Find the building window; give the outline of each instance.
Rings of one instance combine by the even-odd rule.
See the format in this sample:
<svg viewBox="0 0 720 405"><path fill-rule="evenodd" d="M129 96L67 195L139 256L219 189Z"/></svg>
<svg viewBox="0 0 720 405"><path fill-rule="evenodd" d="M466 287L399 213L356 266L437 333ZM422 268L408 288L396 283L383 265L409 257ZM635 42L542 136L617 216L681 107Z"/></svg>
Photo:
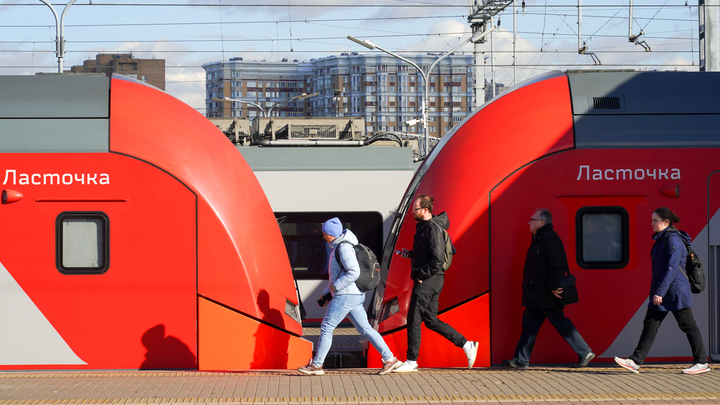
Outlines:
<svg viewBox="0 0 720 405"><path fill-rule="evenodd" d="M587 269L595 269L602 268L606 269L621 268L628 264L629 256L629 243L628 239L629 229L628 213L623 207L584 207L576 213L576 257L579 267Z"/></svg>
<svg viewBox="0 0 720 405"><path fill-rule="evenodd" d="M107 214L100 212L63 212L56 218L56 267L62 274L103 274L109 269L109 220Z"/></svg>

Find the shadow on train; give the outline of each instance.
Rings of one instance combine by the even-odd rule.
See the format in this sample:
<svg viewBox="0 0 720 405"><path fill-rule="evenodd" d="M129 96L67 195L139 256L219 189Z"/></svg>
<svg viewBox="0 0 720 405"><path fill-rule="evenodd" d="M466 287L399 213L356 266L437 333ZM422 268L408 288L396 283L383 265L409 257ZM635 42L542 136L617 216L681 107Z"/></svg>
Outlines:
<svg viewBox="0 0 720 405"><path fill-rule="evenodd" d="M147 350L146 356L139 369L156 369L160 368L181 369L195 369L197 366L197 360L195 356L187 345L179 339L173 336L165 336L165 324L158 324L147 331L142 335L141 342Z"/></svg>
<svg viewBox="0 0 720 405"><path fill-rule="evenodd" d="M273 327L274 328L259 328L254 335L255 339L255 344L251 366L254 369L286 369L288 364L288 351L290 336L280 330ZM270 307L269 293L263 289L258 294L257 303L259 308L263 315L262 322L267 325L272 325L284 327L284 322L282 314L279 310ZM268 356L269 353L277 353L273 356Z"/></svg>

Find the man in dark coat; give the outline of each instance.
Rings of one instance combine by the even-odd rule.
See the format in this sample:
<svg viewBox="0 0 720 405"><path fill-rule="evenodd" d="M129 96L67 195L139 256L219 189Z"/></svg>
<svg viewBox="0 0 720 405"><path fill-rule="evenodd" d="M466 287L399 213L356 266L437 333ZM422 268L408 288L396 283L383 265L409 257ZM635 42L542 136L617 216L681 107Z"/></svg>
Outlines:
<svg viewBox="0 0 720 405"><path fill-rule="evenodd" d="M439 298L444 282L444 263L449 220L445 212L436 216L432 214L434 198L426 195L420 195L414 202L411 212L417 222L412 251L403 248L399 254L403 257L411 259L411 277L414 282L408 313L408 340L407 361L393 372L401 373L418 371L417 361L421 342L421 323L424 321L427 328L439 334L464 350L468 360L468 368L472 367L475 361L478 349L478 342L469 341L452 327L437 318Z"/></svg>
<svg viewBox="0 0 720 405"><path fill-rule="evenodd" d="M526 307L522 318L522 332L516 348L514 358L502 362L514 368L527 368L537 335L546 318L579 356L579 360L573 367L580 368L585 367L593 359L595 355L569 319L564 315L561 282L568 268L567 259L561 239L553 229L551 212L543 208L537 210L531 218L529 224L533 239L527 254L523 272L522 295L522 305Z"/></svg>

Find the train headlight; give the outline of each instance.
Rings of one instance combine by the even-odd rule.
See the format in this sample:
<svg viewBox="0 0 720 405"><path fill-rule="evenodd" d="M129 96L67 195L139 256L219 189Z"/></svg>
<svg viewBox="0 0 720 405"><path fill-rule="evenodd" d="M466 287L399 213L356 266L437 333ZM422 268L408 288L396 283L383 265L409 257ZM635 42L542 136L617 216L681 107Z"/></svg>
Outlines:
<svg viewBox="0 0 720 405"><path fill-rule="evenodd" d="M299 323L301 323L300 314L299 310L297 305L286 299L286 304L285 313L293 319Z"/></svg>

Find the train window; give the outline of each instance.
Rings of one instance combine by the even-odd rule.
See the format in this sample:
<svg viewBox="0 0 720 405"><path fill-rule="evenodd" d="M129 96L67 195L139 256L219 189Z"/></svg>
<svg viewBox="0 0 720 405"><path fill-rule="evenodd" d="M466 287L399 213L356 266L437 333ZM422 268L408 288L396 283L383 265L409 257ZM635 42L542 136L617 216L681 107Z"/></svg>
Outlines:
<svg viewBox="0 0 720 405"><path fill-rule="evenodd" d="M109 220L107 214L100 212L63 212L56 218L56 267L62 274L101 274L107 271L109 267Z"/></svg>
<svg viewBox="0 0 720 405"><path fill-rule="evenodd" d="M628 225L628 215L626 210L621 207L584 207L576 215L576 256L578 265L582 268L589 269L603 269L621 268L627 265L629 257Z"/></svg>
<svg viewBox="0 0 720 405"><path fill-rule="evenodd" d="M369 247L379 258L382 249L383 231L383 219L381 214L377 212L294 212L290 213L282 212L275 213L280 226L295 279L327 279L327 270L329 250L327 243L323 240L322 226L323 222L336 216L342 221L344 228L350 229L356 236L360 242Z"/></svg>

